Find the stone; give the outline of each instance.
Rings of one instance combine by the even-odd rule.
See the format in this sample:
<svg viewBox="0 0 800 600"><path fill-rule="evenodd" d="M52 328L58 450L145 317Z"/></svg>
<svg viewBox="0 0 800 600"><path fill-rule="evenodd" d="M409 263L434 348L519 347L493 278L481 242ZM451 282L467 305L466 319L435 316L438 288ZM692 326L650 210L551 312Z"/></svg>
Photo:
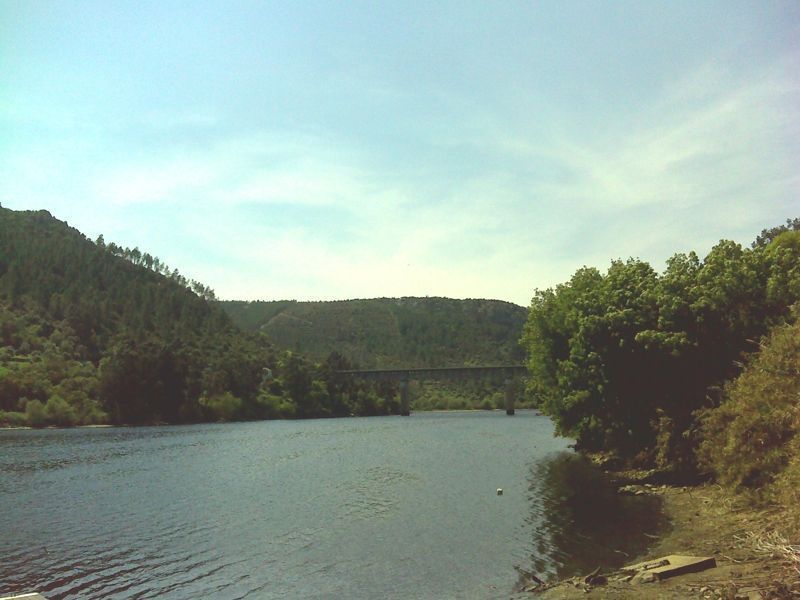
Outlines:
<svg viewBox="0 0 800 600"><path fill-rule="evenodd" d="M601 568L598 566L596 569L584 577L584 582L587 583L591 583L592 580L600 574Z"/></svg>
<svg viewBox="0 0 800 600"><path fill-rule="evenodd" d="M583 583L592 586L598 586L605 585L609 582L607 576L601 574L601 568L597 567L594 571L587 575L583 579Z"/></svg>

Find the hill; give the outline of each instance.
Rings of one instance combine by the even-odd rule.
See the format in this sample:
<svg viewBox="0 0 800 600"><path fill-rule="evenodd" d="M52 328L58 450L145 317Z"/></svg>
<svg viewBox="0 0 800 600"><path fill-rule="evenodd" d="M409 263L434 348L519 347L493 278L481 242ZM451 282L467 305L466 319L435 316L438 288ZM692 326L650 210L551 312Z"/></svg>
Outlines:
<svg viewBox="0 0 800 600"><path fill-rule="evenodd" d="M198 282L188 280L147 253L104 243L102 236L95 242L45 211L16 211L0 208L0 424L38 426L56 424L184 422L275 417L310 417L355 414L380 414L397 410L389 392L359 383L343 385L331 376L332 367L315 365L296 353L275 351L262 335L242 333L213 300L213 291ZM264 368L271 369L271 377L264 381Z"/></svg>
<svg viewBox="0 0 800 600"><path fill-rule="evenodd" d="M251 332L261 332L278 348L299 352L318 360L343 360L363 368L427 367L516 364L523 361L523 352L518 344L527 315L527 309L505 301L476 299L460 300L436 297L404 297L318 302L281 301L265 302L224 301L219 304L237 325ZM413 382L410 390L414 410L500 408L504 405L502 382L486 380L457 382ZM529 404L519 397L516 404L521 407Z"/></svg>
<svg viewBox="0 0 800 600"><path fill-rule="evenodd" d="M403 297L320 302L277 301L273 302L224 301L219 304L236 324L246 330L263 332L276 347L302 352L320 361L333 352L337 352L364 368L429 367L478 364L495 365L521 362L523 354L518 344L527 315L525 308L504 301L471 299L462 300L434 297Z"/></svg>

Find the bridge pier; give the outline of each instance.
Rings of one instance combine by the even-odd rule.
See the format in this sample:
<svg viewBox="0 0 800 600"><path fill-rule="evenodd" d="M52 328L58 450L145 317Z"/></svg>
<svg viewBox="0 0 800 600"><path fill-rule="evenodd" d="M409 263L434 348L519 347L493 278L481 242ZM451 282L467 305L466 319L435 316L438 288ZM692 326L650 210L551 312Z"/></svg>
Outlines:
<svg viewBox="0 0 800 600"><path fill-rule="evenodd" d="M400 412L401 416L410 416L409 389L409 381L408 377L403 377L399 380L400 400Z"/></svg>
<svg viewBox="0 0 800 600"><path fill-rule="evenodd" d="M510 416L515 414L514 399L515 395L514 391L514 380L510 377L505 378L505 402L506 414Z"/></svg>

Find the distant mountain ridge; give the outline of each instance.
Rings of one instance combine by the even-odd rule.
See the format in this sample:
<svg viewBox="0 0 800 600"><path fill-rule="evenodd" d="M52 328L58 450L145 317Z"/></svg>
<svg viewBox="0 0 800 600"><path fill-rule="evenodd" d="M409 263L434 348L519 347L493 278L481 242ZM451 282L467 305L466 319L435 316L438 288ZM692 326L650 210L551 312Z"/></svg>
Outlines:
<svg viewBox="0 0 800 600"><path fill-rule="evenodd" d="M277 348L301 352L317 360L323 360L334 351L364 368L421 367L451 366L477 364L495 365L522 362L523 353L518 344L527 315L527 309L501 300L475 299L460 300L440 297L402 297L316 302L286 301L223 301L219 303L235 324L248 331L262 331Z"/></svg>

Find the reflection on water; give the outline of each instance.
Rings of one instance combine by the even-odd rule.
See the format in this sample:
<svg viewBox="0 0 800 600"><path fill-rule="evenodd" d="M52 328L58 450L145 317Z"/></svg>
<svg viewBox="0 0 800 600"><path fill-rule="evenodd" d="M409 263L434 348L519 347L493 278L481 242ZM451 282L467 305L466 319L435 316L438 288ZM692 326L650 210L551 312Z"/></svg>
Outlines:
<svg viewBox="0 0 800 600"><path fill-rule="evenodd" d="M508 598L518 577L514 565L549 576L564 575L626 560L622 552L637 554L657 527L653 499L618 497L597 471L567 451L567 440L554 437L551 421L528 410L509 418L500 411L289 422L271 422L148 428L0 431L0 595L38 590L51 600L66 598L94 599L295 598Z"/></svg>
<svg viewBox="0 0 800 600"><path fill-rule="evenodd" d="M645 551L652 538L667 526L661 510L661 498L654 496L637 496L621 495L603 472L579 455L563 452L551 456L533 466L529 478L530 522L536 524L535 539L536 550L532 557L534 570L539 573L562 578L590 572L599 566L606 568L618 567Z"/></svg>

